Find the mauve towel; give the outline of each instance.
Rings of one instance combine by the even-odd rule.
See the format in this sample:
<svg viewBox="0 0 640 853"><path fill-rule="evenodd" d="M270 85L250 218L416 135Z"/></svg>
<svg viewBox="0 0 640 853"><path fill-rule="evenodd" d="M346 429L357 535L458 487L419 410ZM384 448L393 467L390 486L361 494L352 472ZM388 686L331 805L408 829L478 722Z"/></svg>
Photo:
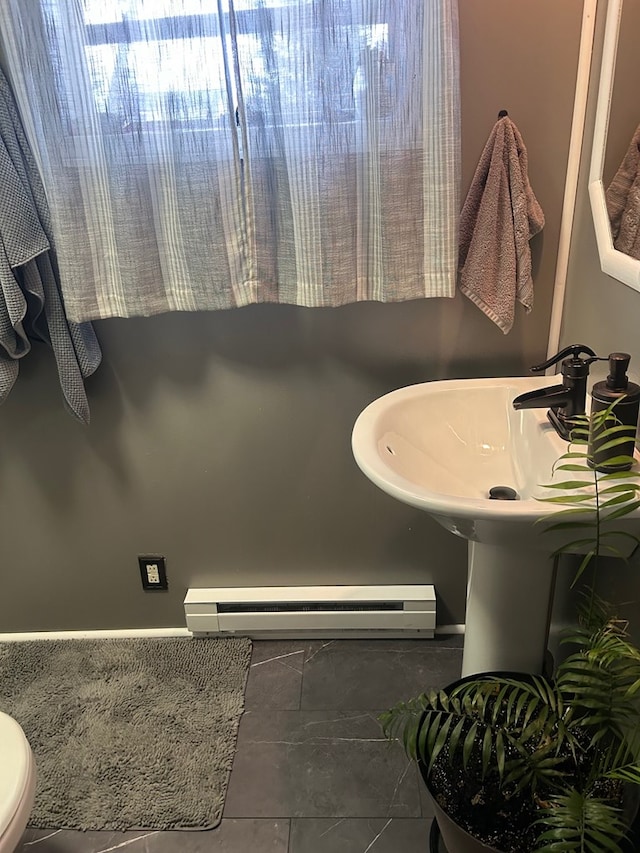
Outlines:
<svg viewBox="0 0 640 853"><path fill-rule="evenodd" d="M640 124L634 134L628 149L621 164L605 194L611 229L614 248L636 259L640 259Z"/></svg>
<svg viewBox="0 0 640 853"><path fill-rule="evenodd" d="M96 370L101 360L101 351L91 323L78 324L67 321L61 295L48 206L38 171L21 123L8 82L0 70L0 404L6 399L18 375L19 360L31 350L31 340L41 340L50 345L56 360L59 379L67 409L84 424L89 423L89 408L83 380Z"/></svg>
<svg viewBox="0 0 640 853"><path fill-rule="evenodd" d="M529 313L533 304L533 283L531 269L530 239L544 227L544 215L529 183L527 152L518 129L507 115L497 121L484 148L462 210L460 223L459 285L461 291L468 297L506 334L512 329L515 315L515 304L518 300Z"/></svg>

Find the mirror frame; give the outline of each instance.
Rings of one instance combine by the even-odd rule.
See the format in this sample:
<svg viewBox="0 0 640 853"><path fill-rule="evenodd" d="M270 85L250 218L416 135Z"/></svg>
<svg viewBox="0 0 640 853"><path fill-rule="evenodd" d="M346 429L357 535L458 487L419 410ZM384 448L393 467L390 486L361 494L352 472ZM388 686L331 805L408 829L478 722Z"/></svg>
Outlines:
<svg viewBox="0 0 640 853"><path fill-rule="evenodd" d="M623 0L608 0L600 78L597 100L593 142L588 186L597 245L602 271L632 288L640 292L640 261L614 249L609 218L606 206L603 176L609 120L614 81L620 23L623 5Z"/></svg>

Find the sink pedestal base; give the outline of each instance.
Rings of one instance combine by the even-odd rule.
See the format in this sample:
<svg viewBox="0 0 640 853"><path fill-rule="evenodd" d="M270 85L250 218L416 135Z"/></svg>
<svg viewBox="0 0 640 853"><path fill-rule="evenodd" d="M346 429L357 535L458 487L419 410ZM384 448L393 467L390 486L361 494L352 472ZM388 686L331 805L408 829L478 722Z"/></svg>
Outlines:
<svg viewBox="0 0 640 853"><path fill-rule="evenodd" d="M496 670L541 673L548 637L549 616L554 584L553 559L544 552L491 545L469 541L468 576L465 635L462 672L463 676Z"/></svg>

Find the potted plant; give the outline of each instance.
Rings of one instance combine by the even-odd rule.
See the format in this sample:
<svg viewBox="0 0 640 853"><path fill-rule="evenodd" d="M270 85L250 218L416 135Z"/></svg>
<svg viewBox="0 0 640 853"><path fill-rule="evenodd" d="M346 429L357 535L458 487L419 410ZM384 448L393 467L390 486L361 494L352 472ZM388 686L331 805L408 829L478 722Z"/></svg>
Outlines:
<svg viewBox="0 0 640 853"><path fill-rule="evenodd" d="M507 673L468 676L444 690L431 690L380 715L386 736L401 739L408 754L418 762L435 808L448 853L476 853L483 850L504 853L620 851L631 819L627 802L629 791L640 785L640 739L636 696L640 691L640 652L629 639L627 627L595 593L595 577L600 556L620 556L620 538L638 541L619 521L640 506L640 479L635 471L599 472L594 466L588 434L597 436L598 450L608 450L608 466L625 469L634 461L628 455L611 456L611 450L629 443L629 428L616 422L614 404L604 411L578 420L568 451L557 461L553 471L570 472L571 478L549 484L556 493L544 499L566 506L553 515L547 529L561 535L577 533L577 537L561 545L554 554L583 552L574 584L591 563L596 570L580 604L578 627L565 637L571 652L557 667L553 677Z"/></svg>

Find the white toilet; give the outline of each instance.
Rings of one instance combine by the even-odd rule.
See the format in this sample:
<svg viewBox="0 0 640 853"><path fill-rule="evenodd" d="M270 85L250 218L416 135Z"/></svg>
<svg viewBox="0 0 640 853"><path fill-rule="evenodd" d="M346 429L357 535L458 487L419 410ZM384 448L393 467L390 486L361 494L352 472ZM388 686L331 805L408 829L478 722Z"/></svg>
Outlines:
<svg viewBox="0 0 640 853"><path fill-rule="evenodd" d="M36 766L30 746L20 725L7 714L0 712L0 853L13 853L19 845L30 815L34 800L36 781Z"/></svg>

